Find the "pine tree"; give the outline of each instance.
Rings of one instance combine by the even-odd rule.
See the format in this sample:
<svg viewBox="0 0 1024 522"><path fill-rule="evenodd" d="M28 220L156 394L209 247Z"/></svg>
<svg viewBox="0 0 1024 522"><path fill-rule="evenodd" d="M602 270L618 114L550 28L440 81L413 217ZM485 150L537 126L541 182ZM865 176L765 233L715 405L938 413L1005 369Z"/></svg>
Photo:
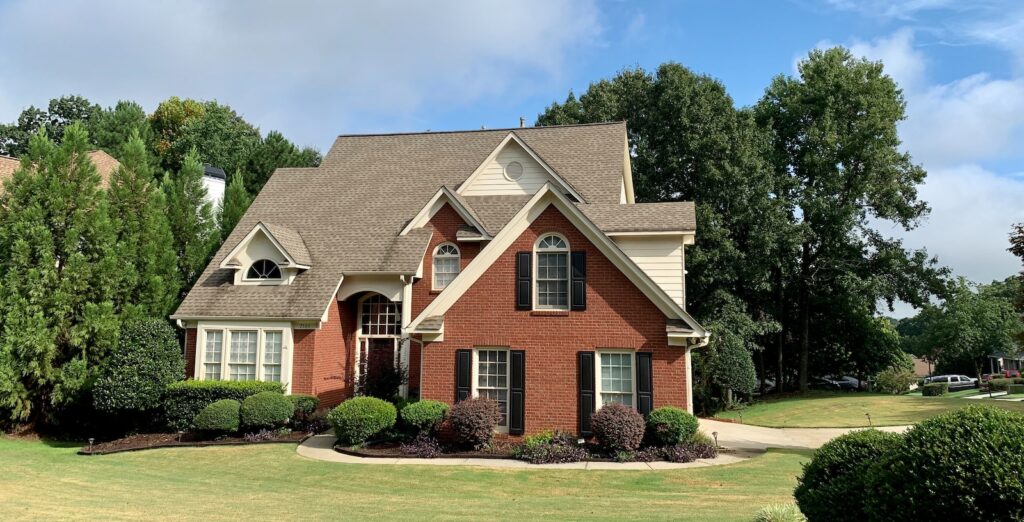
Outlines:
<svg viewBox="0 0 1024 522"><path fill-rule="evenodd" d="M182 292L187 291L195 282L209 260L212 253L219 243L220 235L213 214L212 205L206 200L207 192L202 183L204 169L194 148L185 157L179 174L173 178L166 174L163 183L167 199L167 213L173 236L173 242L180 276L183 283Z"/></svg>
<svg viewBox="0 0 1024 522"><path fill-rule="evenodd" d="M119 258L123 265L114 307L121 315L159 317L167 315L175 304L181 286L173 237L168 220L167 206L163 193L154 184L151 166L152 160L138 131L134 131L120 151L121 165L112 176L109 194L112 219L118 243Z"/></svg>
<svg viewBox="0 0 1024 522"><path fill-rule="evenodd" d="M4 273L0 295L0 409L7 421L52 420L55 413L79 400L85 383L89 381L105 354L116 344L119 325L113 302L120 267L116 254L116 240L100 178L88 155L88 137L81 125L76 123L65 128L61 146L55 146L42 131L30 140L28 153L0 199L0 272Z"/></svg>
<svg viewBox="0 0 1024 522"><path fill-rule="evenodd" d="M232 178L226 189L220 212L220 224L222 239L226 239L231 232L240 220L251 203L252 199L246 188L245 176L241 170L238 170Z"/></svg>

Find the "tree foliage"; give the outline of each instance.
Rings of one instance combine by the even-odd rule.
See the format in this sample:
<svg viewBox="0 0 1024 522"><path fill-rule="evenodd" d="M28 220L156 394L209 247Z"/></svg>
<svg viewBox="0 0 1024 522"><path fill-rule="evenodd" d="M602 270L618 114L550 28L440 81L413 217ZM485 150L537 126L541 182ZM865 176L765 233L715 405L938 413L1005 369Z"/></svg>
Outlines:
<svg viewBox="0 0 1024 522"><path fill-rule="evenodd" d="M206 199L207 192L201 181L204 170L197 153L194 149L185 156L181 169L175 177L165 175L163 185L167 199L168 217L173 237L173 243L178 264L178 272L181 276L184 284L183 291L191 287L201 273L219 242L220 236L211 205Z"/></svg>
<svg viewBox="0 0 1024 522"><path fill-rule="evenodd" d="M135 102L121 100L114 107L99 111L91 121L89 125L89 131L92 143L97 147L124 161L120 156L125 145L136 135L143 141L145 153L150 154L155 150L155 137L147 115L142 107Z"/></svg>
<svg viewBox="0 0 1024 522"><path fill-rule="evenodd" d="M222 239L226 239L231 232L240 220L251 203L252 199L246 189L245 175L241 171L237 171L228 184L220 210L220 227Z"/></svg>
<svg viewBox="0 0 1024 522"><path fill-rule="evenodd" d="M20 422L52 414L80 400L101 361L115 344L119 325L113 301L119 270L115 231L108 215L107 201L99 186L100 178L88 156L88 133L76 122L65 129L63 143L58 147L41 131L32 138L20 168L6 184L0 203L0 271L3 275L0 291L0 372L8 377L0 380L0 409L11 422Z"/></svg>
<svg viewBox="0 0 1024 522"><path fill-rule="evenodd" d="M308 147L300 149L290 142L280 133L276 131L270 131L255 147L248 159L247 168L248 174L245 186L249 194L258 194L270 176L277 168L290 167L315 167L320 164L321 156L316 150Z"/></svg>

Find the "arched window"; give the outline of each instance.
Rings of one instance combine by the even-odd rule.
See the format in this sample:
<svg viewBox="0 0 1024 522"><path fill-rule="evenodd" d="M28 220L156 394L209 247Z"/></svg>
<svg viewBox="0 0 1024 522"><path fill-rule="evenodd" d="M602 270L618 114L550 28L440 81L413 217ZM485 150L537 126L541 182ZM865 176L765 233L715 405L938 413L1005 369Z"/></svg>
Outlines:
<svg viewBox="0 0 1024 522"><path fill-rule="evenodd" d="M456 245L449 243L445 243L438 246L435 250L433 257L433 290L443 290L460 272L460 252Z"/></svg>
<svg viewBox="0 0 1024 522"><path fill-rule="evenodd" d="M567 242L563 237L553 234L541 236L535 247L536 285L536 308L543 309L569 310L569 247Z"/></svg>
<svg viewBox="0 0 1024 522"><path fill-rule="evenodd" d="M281 271L277 264L270 260L266 259L261 259L252 263L246 274L246 279L253 280L274 280L281 279Z"/></svg>

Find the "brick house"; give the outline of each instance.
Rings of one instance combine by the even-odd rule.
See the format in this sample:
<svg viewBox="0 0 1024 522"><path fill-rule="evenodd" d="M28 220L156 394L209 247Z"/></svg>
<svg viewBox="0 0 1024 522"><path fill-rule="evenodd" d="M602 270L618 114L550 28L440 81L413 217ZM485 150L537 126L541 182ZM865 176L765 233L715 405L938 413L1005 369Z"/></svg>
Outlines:
<svg viewBox="0 0 1024 522"><path fill-rule="evenodd" d="M488 396L498 400L504 416L499 430L516 436L553 428L588 434L590 413L604 404L620 401L643 412L668 404L692 410L690 350L706 345L709 333L685 312L684 246L693 243L696 226L692 202L635 204L625 123L452 132L339 136L319 167L277 170L172 317L185 329L188 376L197 379L273 380L282 382L290 393L312 393L332 406L398 369L408 372L400 394L452 403L470 396Z"/></svg>

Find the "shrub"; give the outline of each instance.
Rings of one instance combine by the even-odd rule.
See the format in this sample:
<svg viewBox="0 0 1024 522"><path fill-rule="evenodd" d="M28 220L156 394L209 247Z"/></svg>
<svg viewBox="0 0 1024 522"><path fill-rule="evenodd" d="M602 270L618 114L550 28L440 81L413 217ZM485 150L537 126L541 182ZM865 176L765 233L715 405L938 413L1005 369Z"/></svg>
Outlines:
<svg viewBox="0 0 1024 522"><path fill-rule="evenodd" d="M97 410L122 416L130 416L158 410L169 385L184 378L185 364L173 327L163 319L144 319L126 323L122 327L117 347L104 364L93 391L93 404Z"/></svg>
<svg viewBox="0 0 1024 522"><path fill-rule="evenodd" d="M1008 391L1009 385L1020 384L1024 384L1024 378L1000 378L996 379L992 379L989 383L989 388L993 391Z"/></svg>
<svg viewBox="0 0 1024 522"><path fill-rule="evenodd" d="M401 451L407 455L418 458L435 458L443 454L443 449L439 442L434 438L426 434L420 434L412 442L401 445Z"/></svg>
<svg viewBox="0 0 1024 522"><path fill-rule="evenodd" d="M501 417L498 403L488 398L477 397L466 399L455 404L449 412L449 420L457 443L463 446L479 449L487 445L493 437L495 425L499 422Z"/></svg>
<svg viewBox="0 0 1024 522"><path fill-rule="evenodd" d="M908 431L897 449L871 465L868 481L870 496L867 501L867 518L891 520L930 520L949 519L972 520L1024 520L1024 483L1021 479L1021 471L1024 467L1024 415L993 407L971 406L925 420Z"/></svg>
<svg viewBox="0 0 1024 522"><path fill-rule="evenodd" d="M1024 384L1012 384L1008 386L1008 394L1013 395L1020 394L1024 394Z"/></svg>
<svg viewBox="0 0 1024 522"><path fill-rule="evenodd" d="M753 522L806 522L807 518L803 515L795 504L774 504L763 507L754 517Z"/></svg>
<svg viewBox="0 0 1024 522"><path fill-rule="evenodd" d="M698 430L698 421L696 417L679 408L667 406L651 411L647 419L647 429L652 439L663 445L674 445L690 439Z"/></svg>
<svg viewBox="0 0 1024 522"><path fill-rule="evenodd" d="M248 430L272 429L284 426L291 418L295 409L293 402L280 393L267 391L255 394L244 399L241 404L240 415L242 427Z"/></svg>
<svg viewBox="0 0 1024 522"><path fill-rule="evenodd" d="M793 495L802 512L812 521L858 521L863 520L865 502L870 494L864 487L870 465L900 444L901 436L876 430L862 430L843 435L828 442L816 451L811 461L805 465Z"/></svg>
<svg viewBox="0 0 1024 522"><path fill-rule="evenodd" d="M903 370L901 369L890 368L878 373L875 378L874 390L880 392L895 395L906 393L917 380L917 378L912 371Z"/></svg>
<svg viewBox="0 0 1024 522"><path fill-rule="evenodd" d="M417 434L430 434L435 432L437 428L443 420L449 409L447 404L439 401L429 400L423 400L421 401L412 403L403 408L400 413L402 423L412 431Z"/></svg>
<svg viewBox="0 0 1024 522"><path fill-rule="evenodd" d="M673 462L682 463L691 462L698 459L712 459L718 457L718 451L713 441L709 437L699 432L688 441L678 444L662 448L661 454L664 459Z"/></svg>
<svg viewBox="0 0 1024 522"><path fill-rule="evenodd" d="M593 414L591 423L594 435L602 447L610 452L629 451L634 451L640 446L645 432L645 422L643 416L634 409L618 403L609 403Z"/></svg>
<svg viewBox="0 0 1024 522"><path fill-rule="evenodd" d="M165 411L169 428L177 430L186 430L190 428L195 417L206 406L222 399L233 399L240 402L246 398L257 393L268 391L283 392L282 386L278 383L254 381L202 381L190 380L171 384L167 388L167 395L165 401Z"/></svg>
<svg viewBox="0 0 1024 522"><path fill-rule="evenodd" d="M393 427L397 419L397 412L393 404L384 400L372 397L355 397L342 403L332 410L328 416L328 421L334 429L336 435L341 443L349 445L362 444L374 436Z"/></svg>
<svg viewBox="0 0 1024 522"><path fill-rule="evenodd" d="M258 431L245 434L242 438L247 442L252 443L272 440L278 437L280 434L279 430L262 429Z"/></svg>
<svg viewBox="0 0 1024 522"><path fill-rule="evenodd" d="M385 400L392 400L398 396L402 385L408 384L408 372L406 366L389 364L360 374L356 388L364 395Z"/></svg>
<svg viewBox="0 0 1024 522"><path fill-rule="evenodd" d="M939 396L944 395L948 393L949 387L948 383L931 383L925 384L922 388L922 396Z"/></svg>
<svg viewBox="0 0 1024 522"><path fill-rule="evenodd" d="M313 395L305 394L292 394L285 397L292 402L294 407L293 412L293 419L303 421L307 420L317 409L320 402L319 398Z"/></svg>
<svg viewBox="0 0 1024 522"><path fill-rule="evenodd" d="M524 438L523 443L512 449L512 457L535 464L564 463L577 462L587 459L589 455L585 448L581 447L573 435L562 432L555 432L547 431Z"/></svg>
<svg viewBox="0 0 1024 522"><path fill-rule="evenodd" d="M196 415L193 423L196 430L210 434L223 434L236 432L239 428L239 420L240 404L237 400L229 399L222 399L209 404Z"/></svg>

